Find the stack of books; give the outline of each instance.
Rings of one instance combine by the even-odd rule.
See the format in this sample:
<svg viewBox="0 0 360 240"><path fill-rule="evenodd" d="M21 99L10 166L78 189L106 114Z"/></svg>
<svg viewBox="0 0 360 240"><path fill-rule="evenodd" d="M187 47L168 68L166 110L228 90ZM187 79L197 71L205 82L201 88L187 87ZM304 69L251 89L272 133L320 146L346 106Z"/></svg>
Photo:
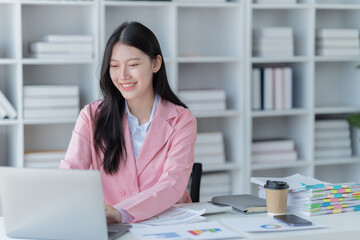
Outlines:
<svg viewBox="0 0 360 240"><path fill-rule="evenodd" d="M259 197L265 199L265 191L263 187L267 180L280 181L286 181L289 185L288 204L288 210L300 214L310 216L315 215L332 214L356 211L360 211L360 185L353 182L349 183L333 184L310 177L303 176L298 174L297 174L283 178L273 178L255 177L251 178L251 182L259 185Z"/></svg>
<svg viewBox="0 0 360 240"><path fill-rule="evenodd" d="M223 89L190 89L186 90L180 90L178 94L181 100L188 106L191 111L213 111L226 110L226 91Z"/></svg>
<svg viewBox="0 0 360 240"><path fill-rule="evenodd" d="M10 119L14 119L17 117L17 113L15 109L10 102L6 97L2 91L0 91L0 119L4 119L8 118Z"/></svg>
<svg viewBox="0 0 360 240"><path fill-rule="evenodd" d="M48 35L43 38L43 41L35 42L31 42L29 45L29 50L32 57L39 58L60 58L83 59L91 59L93 55L93 37L90 35Z"/></svg>
<svg viewBox="0 0 360 240"><path fill-rule="evenodd" d="M200 200L201 202L210 201L214 196L227 195L231 194L231 184L230 173L228 172L222 172L218 173L205 173L203 174L201 179L200 196Z"/></svg>
<svg viewBox="0 0 360 240"><path fill-rule="evenodd" d="M79 87L75 85L29 85L23 87L24 101L24 118L27 119L50 118L74 118L78 116L79 110Z"/></svg>
<svg viewBox="0 0 360 240"><path fill-rule="evenodd" d="M270 140L257 140L252 143L252 164L265 164L280 163L284 163L293 162L297 160L298 154L296 149L295 151L295 144L293 140L289 139L274 139Z"/></svg>
<svg viewBox="0 0 360 240"><path fill-rule="evenodd" d="M332 29L326 28L317 29L316 36L316 43L317 55L324 56L335 56L344 55L359 56L359 29L352 29L330 28Z"/></svg>
<svg viewBox="0 0 360 240"><path fill-rule="evenodd" d="M194 152L195 162L198 162L204 164L202 165L213 164L224 164L225 162L225 153L224 148L223 133L221 132L205 132L203 133L198 133L197 136L197 140L195 143Z"/></svg>
<svg viewBox="0 0 360 240"><path fill-rule="evenodd" d="M294 45L293 32L292 28L288 27L268 27L262 28L254 29L253 55L261 57L290 57L294 56Z"/></svg>
<svg viewBox="0 0 360 240"><path fill-rule="evenodd" d="M352 154L350 132L350 128L348 122L344 119L328 119L324 120L316 120L315 125L315 159L328 159L346 157L350 157Z"/></svg>
<svg viewBox="0 0 360 240"><path fill-rule="evenodd" d="M61 159L65 158L66 151L62 150L48 150L44 151L31 151L25 152L24 157L24 166L28 168L58 168L60 164Z"/></svg>
<svg viewBox="0 0 360 240"><path fill-rule="evenodd" d="M288 67L282 68L253 68L252 73L252 110L280 110L291 109L293 106L293 89L292 68Z"/></svg>
<svg viewBox="0 0 360 240"><path fill-rule="evenodd" d="M285 4L283 5L288 4L296 4L296 1L298 0L254 0L254 3L261 4Z"/></svg>

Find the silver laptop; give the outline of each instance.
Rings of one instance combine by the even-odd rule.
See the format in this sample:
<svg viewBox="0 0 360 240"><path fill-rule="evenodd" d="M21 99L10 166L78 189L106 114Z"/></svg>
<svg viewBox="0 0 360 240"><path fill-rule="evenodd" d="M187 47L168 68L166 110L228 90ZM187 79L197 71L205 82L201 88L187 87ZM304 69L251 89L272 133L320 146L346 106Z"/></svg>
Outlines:
<svg viewBox="0 0 360 240"><path fill-rule="evenodd" d="M107 227L104 204L101 177L99 172L87 170L34 169L15 168L7 167L0 167L0 198L6 233L9 237L19 238L46 239L77 240L81 239L92 240L106 240L115 238L128 230L131 225L113 224Z"/></svg>

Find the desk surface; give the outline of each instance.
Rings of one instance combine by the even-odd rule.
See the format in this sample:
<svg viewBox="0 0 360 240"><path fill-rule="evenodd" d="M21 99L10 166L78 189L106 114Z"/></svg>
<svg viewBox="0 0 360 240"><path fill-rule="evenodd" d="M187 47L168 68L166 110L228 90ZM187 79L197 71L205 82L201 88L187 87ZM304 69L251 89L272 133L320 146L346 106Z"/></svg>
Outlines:
<svg viewBox="0 0 360 240"><path fill-rule="evenodd" d="M301 231L295 231L264 233L242 233L247 237L244 239L255 239L278 240L305 240L317 240L321 239L330 240L336 240L341 239L348 240L360 238L360 211L358 212L352 212L337 214L304 217L316 223L326 226L326 228ZM214 221L225 218L250 218L254 217L267 216L267 214L263 214L245 215L233 212L218 214L206 215L207 221ZM4 223L3 218L0 218L0 239L11 240L11 238L6 237L4 229ZM130 231L117 239L118 240L138 240Z"/></svg>

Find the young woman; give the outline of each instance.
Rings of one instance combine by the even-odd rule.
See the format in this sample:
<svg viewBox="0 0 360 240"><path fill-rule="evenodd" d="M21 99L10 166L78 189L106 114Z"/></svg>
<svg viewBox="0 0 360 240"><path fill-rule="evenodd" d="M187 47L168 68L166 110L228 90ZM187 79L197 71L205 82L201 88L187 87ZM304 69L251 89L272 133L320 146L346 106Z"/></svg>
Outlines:
<svg viewBox="0 0 360 240"><path fill-rule="evenodd" d="M103 95L103 99L89 104L83 108L76 122L65 158L61 162L60 168L69 169L91 169L100 171L102 177L106 214L108 222L137 222L151 217L165 210L176 203L192 202L186 187L191 173L194 160L194 144L196 140L197 125L196 120L189 110L176 96L169 87L162 53L157 39L153 32L143 25L137 22L126 22L116 29L110 37L106 45L101 68L100 87Z"/></svg>

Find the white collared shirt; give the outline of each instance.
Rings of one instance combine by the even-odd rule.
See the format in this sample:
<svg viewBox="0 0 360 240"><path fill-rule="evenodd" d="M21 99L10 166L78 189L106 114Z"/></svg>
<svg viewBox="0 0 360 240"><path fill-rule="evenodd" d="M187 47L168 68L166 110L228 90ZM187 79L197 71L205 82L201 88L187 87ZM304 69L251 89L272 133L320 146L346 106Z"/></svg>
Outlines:
<svg viewBox="0 0 360 240"><path fill-rule="evenodd" d="M158 104L159 98L158 94L156 94L149 121L139 126L139 122L138 120L130 111L127 104L127 101L125 101L125 108L127 115L130 130L132 146L133 146L133 150L135 159L137 159L139 153L142 145L145 139L147 133L149 129L153 118L156 112Z"/></svg>

